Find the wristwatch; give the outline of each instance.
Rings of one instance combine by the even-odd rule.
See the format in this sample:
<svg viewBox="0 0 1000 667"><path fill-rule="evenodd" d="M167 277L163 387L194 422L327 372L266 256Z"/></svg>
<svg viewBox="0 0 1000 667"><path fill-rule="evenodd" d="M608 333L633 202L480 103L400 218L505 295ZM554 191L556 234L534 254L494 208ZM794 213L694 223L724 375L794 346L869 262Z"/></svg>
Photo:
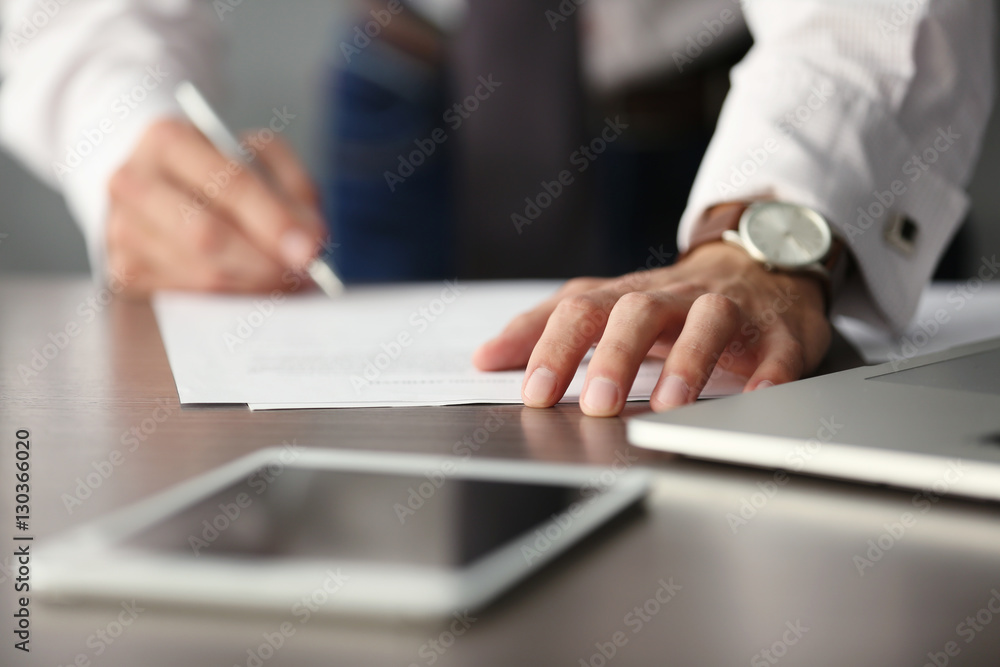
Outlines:
<svg viewBox="0 0 1000 667"><path fill-rule="evenodd" d="M741 248L751 257L772 271L802 272L814 274L824 282L828 305L846 270L844 243L834 236L830 225L820 213L808 207L782 201L758 201L748 205L739 218L737 228L722 231L722 240L728 244Z"/></svg>

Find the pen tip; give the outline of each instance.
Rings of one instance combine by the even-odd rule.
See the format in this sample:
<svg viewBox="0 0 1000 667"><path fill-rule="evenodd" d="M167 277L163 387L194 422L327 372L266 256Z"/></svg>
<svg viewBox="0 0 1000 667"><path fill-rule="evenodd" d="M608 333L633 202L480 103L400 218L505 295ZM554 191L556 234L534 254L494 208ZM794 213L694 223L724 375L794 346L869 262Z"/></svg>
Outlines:
<svg viewBox="0 0 1000 667"><path fill-rule="evenodd" d="M316 258L308 265L307 269L310 276L313 280L323 291L329 298L334 298L342 294L345 288L343 283L329 265L320 258Z"/></svg>

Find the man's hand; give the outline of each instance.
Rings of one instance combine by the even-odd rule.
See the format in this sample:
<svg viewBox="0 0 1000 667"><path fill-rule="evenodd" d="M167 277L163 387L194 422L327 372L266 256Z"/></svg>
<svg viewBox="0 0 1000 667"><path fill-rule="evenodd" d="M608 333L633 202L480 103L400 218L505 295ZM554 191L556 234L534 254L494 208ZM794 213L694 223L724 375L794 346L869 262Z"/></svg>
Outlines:
<svg viewBox="0 0 1000 667"><path fill-rule="evenodd" d="M258 142L256 159L272 173L283 194L279 195L248 167L220 154L195 128L186 122L171 119L158 122L147 130L130 158L111 178L107 239L109 270L115 275L129 275L126 291L140 294L161 288L245 292L295 288L302 282L298 273L316 253L326 232L317 207L317 196L308 175L290 149L278 137L266 143Z"/></svg>
<svg viewBox="0 0 1000 667"><path fill-rule="evenodd" d="M512 321L499 337L478 348L472 361L483 371L527 367L521 395L527 407L550 407L562 397L586 353L596 342L580 401L583 412L593 416L614 416L620 412L642 361L648 355L665 357L665 364L649 403L658 412L696 400L716 366L748 378L745 391L795 380L818 365L830 343L830 329L824 310L824 288L817 277L768 271L740 250L717 241L700 245L674 266L630 274L614 279L582 278L568 281L555 296Z"/></svg>

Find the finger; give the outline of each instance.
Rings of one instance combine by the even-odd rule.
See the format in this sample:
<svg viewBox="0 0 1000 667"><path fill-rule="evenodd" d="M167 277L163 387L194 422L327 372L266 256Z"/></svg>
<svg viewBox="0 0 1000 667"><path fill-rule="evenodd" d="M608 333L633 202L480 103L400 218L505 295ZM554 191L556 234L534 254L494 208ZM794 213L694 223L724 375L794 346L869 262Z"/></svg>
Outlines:
<svg viewBox="0 0 1000 667"><path fill-rule="evenodd" d="M793 336L784 332L776 332L762 341L762 356L761 361L756 370L746 384L744 391L750 391L796 380L800 378L805 368L805 355L803 345Z"/></svg>
<svg viewBox="0 0 1000 667"><path fill-rule="evenodd" d="M744 321L744 316L738 305L728 297L718 294L704 294L693 302L682 330L669 354L660 377L652 393L650 403L653 410L661 411L694 401L706 384L718 360Z"/></svg>
<svg viewBox="0 0 1000 667"><path fill-rule="evenodd" d="M319 198L314 183L303 165L294 152L282 138L277 137L263 146L256 156L274 178L277 184L282 191L298 203L309 209L318 216L318 208ZM253 136L252 131L248 136Z"/></svg>
<svg viewBox="0 0 1000 667"><path fill-rule="evenodd" d="M171 238L179 253L191 259L193 276L210 289L245 292L263 291L282 287L280 279L285 273L284 267L248 240L241 230L217 210L209 208L191 210L182 208L187 196L165 181L156 181L148 186L144 209L158 229L161 237ZM186 215L178 216L170 212L186 210Z"/></svg>
<svg viewBox="0 0 1000 667"><path fill-rule="evenodd" d="M122 293L129 297L138 296L143 297L149 294L155 287L152 271L128 246L122 245L121 241L123 236L120 223L125 223L120 212L115 212L109 215L106 231L107 251L107 272L109 278L113 277L122 287Z"/></svg>
<svg viewBox="0 0 1000 667"><path fill-rule="evenodd" d="M191 258L178 251L176 241L163 233L160 228L142 208L150 203L150 184L149 177L132 168L125 167L116 172L110 180L111 210L107 225L109 260L113 262L114 270L136 272L133 288L141 292L157 288L169 288L182 287L171 276L191 276L195 267ZM153 202L154 208L161 209L159 202Z"/></svg>
<svg viewBox="0 0 1000 667"><path fill-rule="evenodd" d="M552 296L533 309L514 318L497 337L481 345L473 354L472 361L477 368L484 371L493 371L515 369L525 367L535 346L542 334L549 318L559 303L568 296L583 293L604 282L600 279L579 278L568 281Z"/></svg>
<svg viewBox="0 0 1000 667"><path fill-rule="evenodd" d="M586 415L601 417L617 415L621 410L641 364L659 337L675 338L683 325L691 304L666 292L629 292L618 300L611 312L607 326L588 365L587 376L579 404Z"/></svg>
<svg viewBox="0 0 1000 667"><path fill-rule="evenodd" d="M176 238L166 236L146 211L122 206L122 215L127 218L130 254L145 267L147 280L156 289L172 289L225 292L246 291L245 285L232 273L223 269L216 263L197 259L187 248L185 243Z"/></svg>
<svg viewBox="0 0 1000 667"><path fill-rule="evenodd" d="M547 301L530 311L516 316L504 329L498 337L484 343L474 351L472 361L477 368L484 371L495 371L522 368L527 362L533 348L543 332L549 317L556 306L556 301Z"/></svg>
<svg viewBox="0 0 1000 667"><path fill-rule="evenodd" d="M171 254L170 243L158 235L143 213L119 204L108 222L109 269L125 283L127 292L134 295L145 295L157 289L193 289L178 278L190 279L193 274L186 259L173 253L174 262L168 261Z"/></svg>
<svg viewBox="0 0 1000 667"><path fill-rule="evenodd" d="M522 389L522 398L528 407L549 407L560 399L577 371L581 361L593 344L603 333L611 310L618 298L618 293L601 290L596 290L562 299L549 317L544 329L528 360L525 379Z"/></svg>
<svg viewBox="0 0 1000 667"><path fill-rule="evenodd" d="M139 254L163 287L206 290L251 292L279 288L284 268L248 241L238 229L211 209L198 209L184 206L188 203L187 196L167 181L140 175L126 170L114 178L115 198L127 219L122 233L128 237L120 242Z"/></svg>
<svg viewBox="0 0 1000 667"><path fill-rule="evenodd" d="M161 164L170 178L180 185L182 190L192 190L210 201L211 207L222 210L257 248L284 266L300 270L316 255L322 235L315 230L315 225L303 222L286 202L246 166L225 157L192 127L164 125L160 131L164 136L156 137L155 143L163 153Z"/></svg>

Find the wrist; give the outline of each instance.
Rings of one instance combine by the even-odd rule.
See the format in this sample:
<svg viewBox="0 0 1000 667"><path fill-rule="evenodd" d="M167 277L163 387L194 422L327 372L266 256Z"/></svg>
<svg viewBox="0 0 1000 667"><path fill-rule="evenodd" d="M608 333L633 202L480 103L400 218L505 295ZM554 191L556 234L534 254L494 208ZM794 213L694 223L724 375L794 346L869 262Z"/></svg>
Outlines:
<svg viewBox="0 0 1000 667"><path fill-rule="evenodd" d="M687 269L686 274L697 283L696 277L707 275L726 277L727 282L759 286L772 294L783 295L798 307L818 313L827 319L827 289L824 281L819 275L807 272L771 271L740 248L728 244L720 239L703 243L689 250L680 263Z"/></svg>
<svg viewBox="0 0 1000 667"><path fill-rule="evenodd" d="M825 308L828 313L834 298L845 279L849 263L849 250L824 215L809 207L775 200L772 196L751 201L724 202L711 207L704 212L692 234L688 252L702 245L720 240L741 250L768 271L809 278L820 284L823 290ZM800 257L803 252L812 253L812 259ZM795 250L792 244L800 250L789 256L789 250ZM781 234L781 225L785 225L785 232Z"/></svg>

